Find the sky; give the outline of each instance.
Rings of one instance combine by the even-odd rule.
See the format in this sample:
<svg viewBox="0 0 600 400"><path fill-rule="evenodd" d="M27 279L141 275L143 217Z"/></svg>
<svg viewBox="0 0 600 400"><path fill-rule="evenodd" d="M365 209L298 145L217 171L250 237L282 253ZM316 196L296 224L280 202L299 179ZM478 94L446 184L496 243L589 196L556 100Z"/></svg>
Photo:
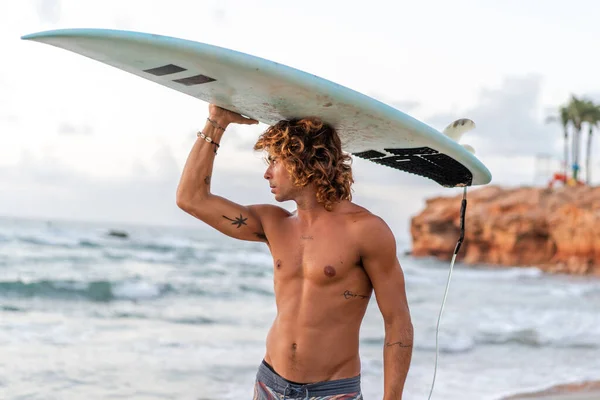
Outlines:
<svg viewBox="0 0 600 400"><path fill-rule="evenodd" d="M19 40L25 34L59 28L102 28L130 30L173 36L229 48L285 64L339 83L392 105L440 130L456 118L469 117L478 127L464 137L493 175L492 183L505 186L543 184L558 167L562 148L562 128L544 122L573 93L600 101L599 53L593 50L600 35L600 2L573 0L568 7L556 0L447 0L349 2L305 0L301 2L224 0L155 2L146 0L0 0L0 47L4 52L0 66L0 216L101 221L162 225L195 225L199 223L175 206L175 191L184 162L209 111L206 103L72 53L46 45ZM399 236L407 235L410 218L423 208L427 197L460 194L460 189L445 189L432 181L354 159L354 200L386 220ZM223 138L212 181L212 191L242 204L275 203L263 177L265 165L260 155L252 151L253 143L266 125L231 127ZM597 184L600 180L600 165L596 159L592 176ZM600 149L596 139L594 154Z"/></svg>

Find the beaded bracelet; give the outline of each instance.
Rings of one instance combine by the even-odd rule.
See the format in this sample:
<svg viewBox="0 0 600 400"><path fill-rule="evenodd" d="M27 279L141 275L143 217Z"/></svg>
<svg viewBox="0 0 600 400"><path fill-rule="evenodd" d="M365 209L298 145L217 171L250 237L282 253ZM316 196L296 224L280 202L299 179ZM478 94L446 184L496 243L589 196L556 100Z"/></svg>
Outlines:
<svg viewBox="0 0 600 400"><path fill-rule="evenodd" d="M217 148L221 147L220 146L219 143L215 142L212 138L207 136L201 131L197 132L197 137L198 137L205 140L207 142L212 144L216 146L214 151L216 155L217 153Z"/></svg>

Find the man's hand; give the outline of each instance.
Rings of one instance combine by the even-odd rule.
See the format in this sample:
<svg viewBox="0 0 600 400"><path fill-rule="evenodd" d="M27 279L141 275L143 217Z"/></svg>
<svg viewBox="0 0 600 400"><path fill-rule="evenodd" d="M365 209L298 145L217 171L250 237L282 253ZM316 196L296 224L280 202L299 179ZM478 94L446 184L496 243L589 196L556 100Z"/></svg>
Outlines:
<svg viewBox="0 0 600 400"><path fill-rule="evenodd" d="M245 125L258 124L258 121L253 119L247 118L237 113L224 109L213 104L209 104L209 118L220 126L220 127L225 128L231 123L243 124Z"/></svg>

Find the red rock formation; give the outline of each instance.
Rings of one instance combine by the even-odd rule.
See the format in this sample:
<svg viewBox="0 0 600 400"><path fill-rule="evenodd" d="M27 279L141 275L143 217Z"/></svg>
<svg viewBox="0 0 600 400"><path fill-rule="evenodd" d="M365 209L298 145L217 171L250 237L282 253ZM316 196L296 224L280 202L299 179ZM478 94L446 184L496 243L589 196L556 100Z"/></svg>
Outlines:
<svg viewBox="0 0 600 400"><path fill-rule="evenodd" d="M496 186L489 186L470 190L467 196L465 239L457 258L468 264L483 263L510 266L537 266L545 271L576 274L600 274L600 187L527 188L506 189ZM444 260L450 260L460 233L459 213L462 195L454 197L439 197L428 200L423 211L412 219L411 232L413 243L412 252L413 256L434 256Z"/></svg>

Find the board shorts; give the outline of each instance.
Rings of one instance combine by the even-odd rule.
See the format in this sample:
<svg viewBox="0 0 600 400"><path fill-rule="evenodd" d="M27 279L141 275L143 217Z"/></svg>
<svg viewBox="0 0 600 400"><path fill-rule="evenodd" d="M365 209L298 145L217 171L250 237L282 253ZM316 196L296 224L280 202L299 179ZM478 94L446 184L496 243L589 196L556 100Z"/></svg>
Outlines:
<svg viewBox="0 0 600 400"><path fill-rule="evenodd" d="M253 400L332 400L363 400L360 385L360 375L350 378L312 383L305 384L289 381L277 374L271 366L263 360L258 370L255 383Z"/></svg>

